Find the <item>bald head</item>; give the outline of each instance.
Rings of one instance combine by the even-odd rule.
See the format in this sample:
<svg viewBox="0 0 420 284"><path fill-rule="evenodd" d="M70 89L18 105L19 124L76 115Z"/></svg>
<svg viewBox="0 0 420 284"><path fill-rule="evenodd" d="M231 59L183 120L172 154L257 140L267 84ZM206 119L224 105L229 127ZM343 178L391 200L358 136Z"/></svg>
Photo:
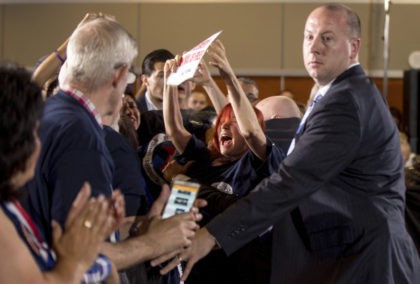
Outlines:
<svg viewBox="0 0 420 284"><path fill-rule="evenodd" d="M288 118L295 117L300 118L301 116L299 109L295 101L285 96L272 96L265 98L257 103L256 106L263 114L265 120L276 118Z"/></svg>

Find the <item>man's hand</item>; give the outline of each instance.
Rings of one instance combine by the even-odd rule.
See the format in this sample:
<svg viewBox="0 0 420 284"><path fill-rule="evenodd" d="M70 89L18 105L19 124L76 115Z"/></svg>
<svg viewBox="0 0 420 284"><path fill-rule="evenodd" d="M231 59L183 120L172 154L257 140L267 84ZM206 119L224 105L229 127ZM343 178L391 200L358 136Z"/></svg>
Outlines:
<svg viewBox="0 0 420 284"><path fill-rule="evenodd" d="M190 273L195 263L205 256L216 246L216 242L213 236L208 232L206 228L202 228L196 233L191 245L187 248L181 249L167 254L157 258L151 261L151 266L157 266L170 259L172 259L165 267L160 270L160 274L165 274L173 269L182 261L186 261L187 263L182 276L182 280L185 281Z"/></svg>

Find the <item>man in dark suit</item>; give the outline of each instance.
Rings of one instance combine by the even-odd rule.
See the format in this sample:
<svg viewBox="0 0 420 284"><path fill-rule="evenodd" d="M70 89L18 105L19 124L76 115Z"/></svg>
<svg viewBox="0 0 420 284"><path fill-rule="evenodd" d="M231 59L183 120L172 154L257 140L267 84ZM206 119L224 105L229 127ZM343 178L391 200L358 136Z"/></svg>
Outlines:
<svg viewBox="0 0 420 284"><path fill-rule="evenodd" d="M305 67L319 88L318 94L304 116L289 152L276 173L262 181L251 194L238 201L198 231L190 248L179 252L164 272L182 259L187 261L183 278L187 277L194 263L205 255L216 246L220 246L227 254L231 254L273 225L273 237L271 283L420 283L420 262L413 242L406 230L404 220L404 198L405 190L403 168L398 130L390 114L386 103L378 90L365 74L358 62L361 31L359 18L355 12L342 4L326 4L313 10L307 20L304 33L303 48ZM162 257L153 261L153 265L162 261Z"/></svg>
<svg viewBox="0 0 420 284"><path fill-rule="evenodd" d="M162 109L163 76L163 67L166 60L174 58L174 55L169 51L165 49L158 49L153 51L146 55L142 63L142 71L141 78L142 82L146 88L143 94L140 95L137 100L137 105L141 114L149 110L155 110Z"/></svg>
<svg viewBox="0 0 420 284"><path fill-rule="evenodd" d="M405 169L405 173L407 189L406 194L406 210L405 215L407 228L415 243L418 251L420 255L420 162L415 162L412 166Z"/></svg>

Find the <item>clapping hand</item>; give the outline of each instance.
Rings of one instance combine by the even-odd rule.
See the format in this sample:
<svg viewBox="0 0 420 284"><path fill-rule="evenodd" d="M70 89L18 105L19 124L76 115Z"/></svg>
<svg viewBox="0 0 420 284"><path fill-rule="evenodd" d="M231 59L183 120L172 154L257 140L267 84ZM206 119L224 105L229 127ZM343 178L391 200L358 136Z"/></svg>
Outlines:
<svg viewBox="0 0 420 284"><path fill-rule="evenodd" d="M107 236L109 228L108 225L109 220L110 204L108 200L102 195L96 198L90 198L91 189L89 184L85 183L82 187L79 193L73 203L66 220L64 234L59 224L55 221L52 221L53 239L53 247L58 257L57 268L64 267L63 270L70 266L79 268L76 270L82 274L87 270L96 258L99 252L99 246Z"/></svg>

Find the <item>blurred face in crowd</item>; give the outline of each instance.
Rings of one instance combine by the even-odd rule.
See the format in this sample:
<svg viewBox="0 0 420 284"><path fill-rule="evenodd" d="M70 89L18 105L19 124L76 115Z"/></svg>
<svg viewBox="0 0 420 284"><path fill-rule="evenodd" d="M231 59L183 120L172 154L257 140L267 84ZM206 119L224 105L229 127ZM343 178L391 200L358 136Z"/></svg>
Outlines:
<svg viewBox="0 0 420 284"><path fill-rule="evenodd" d="M200 111L206 107L207 107L208 103L207 102L207 97L204 93L195 91L190 95L188 102L188 108L198 111Z"/></svg>
<svg viewBox="0 0 420 284"><path fill-rule="evenodd" d="M244 92L251 103L253 103L257 101L258 99L258 94L259 92L256 86L252 84L245 83L241 81L240 82L241 86Z"/></svg>
<svg viewBox="0 0 420 284"><path fill-rule="evenodd" d="M124 114L129 118L135 129L138 129L140 125L140 112L138 108L136 103L132 97L128 95L124 95L123 97L123 101L121 111L122 114Z"/></svg>
<svg viewBox="0 0 420 284"><path fill-rule="evenodd" d="M282 94L279 95L287 97L291 99L294 99L294 96L292 92L287 90L284 91L280 93Z"/></svg>
<svg viewBox="0 0 420 284"><path fill-rule="evenodd" d="M240 158L247 149L247 145L244 138L240 133L236 119L233 115L229 120L224 121L221 125L219 129L219 139L220 151L222 155L235 159Z"/></svg>
<svg viewBox="0 0 420 284"><path fill-rule="evenodd" d="M339 75L349 68L351 64L356 63L358 59L358 53L360 45L360 40L356 34L352 32L347 22L348 17L346 11L333 11L329 10L324 7L321 7L314 10L309 16L305 25L303 45L303 54L305 66L310 76L321 86L325 86Z"/></svg>
<svg viewBox="0 0 420 284"><path fill-rule="evenodd" d="M156 106L161 109L162 107L163 94L164 76L164 62L156 62L154 65L154 70L151 74L150 76L143 75L143 81L147 87L147 91L151 99Z"/></svg>
<svg viewBox="0 0 420 284"><path fill-rule="evenodd" d="M226 110L225 109L221 112L219 120L216 123L216 131L217 129L216 137L218 145L219 150L222 155L230 158L234 160L239 159L245 152L248 148L245 140L241 134L238 126L237 121L232 109L230 108Z"/></svg>
<svg viewBox="0 0 420 284"><path fill-rule="evenodd" d="M192 89L196 88L195 87L195 83L190 80L188 80L182 83L183 84L178 85L178 92L180 107L184 109L187 108L188 108L188 101L191 94Z"/></svg>

